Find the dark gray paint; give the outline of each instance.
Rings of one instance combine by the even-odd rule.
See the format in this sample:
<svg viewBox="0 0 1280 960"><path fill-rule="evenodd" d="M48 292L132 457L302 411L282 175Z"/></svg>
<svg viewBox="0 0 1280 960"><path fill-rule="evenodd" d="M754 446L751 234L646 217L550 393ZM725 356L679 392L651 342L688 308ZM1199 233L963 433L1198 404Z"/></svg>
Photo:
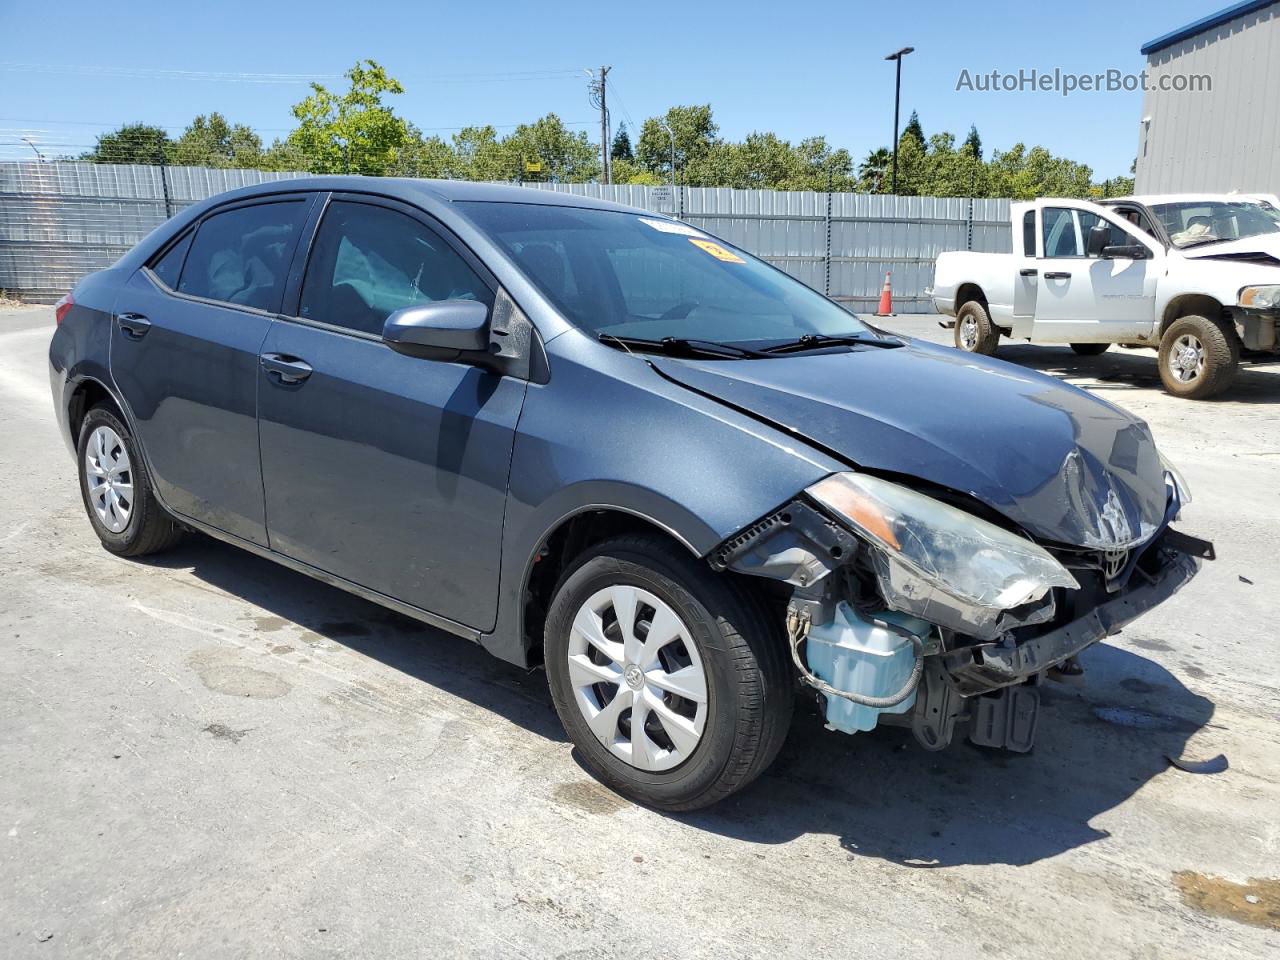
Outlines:
<svg viewBox="0 0 1280 960"><path fill-rule="evenodd" d="M1069 508L1050 479L1070 452L1087 468L1078 496L1115 489L1134 518L1142 518L1164 480L1145 426L1111 406L1036 373L915 344L898 350L858 350L763 361L691 362L632 356L601 344L568 325L504 255L450 201L461 199L620 208L584 198L479 185L326 177L248 188L194 206L134 249L115 267L80 283L75 306L50 345L51 375L64 433L68 395L84 377L102 381L131 419L165 505L216 535L468 637L518 664L526 661L521 598L534 554L561 522L582 511L607 508L642 516L700 555L825 475L854 463L967 492L1040 536L1071 542ZM229 333L210 334L138 270L176 231L227 200L307 190L373 193L400 200L438 219L479 258L535 326L547 353L550 380L535 384L462 365L401 356L382 343L295 320L254 316ZM130 309L166 322L152 355L120 354L107 375L113 296L128 292ZM306 360L312 373L297 385L283 385L258 367L259 352ZM262 470L245 434L256 410L261 437ZM193 454L221 461L224 477L205 478ZM284 302L297 294L298 260Z"/></svg>
<svg viewBox="0 0 1280 960"><path fill-rule="evenodd" d="M381 342L283 320L273 326L262 351L304 358L314 371L298 385L284 385L266 371L259 374L262 477L272 549L450 619L482 629L492 629L496 618L498 569L506 491L514 434L526 383L466 365L425 360L398 354Z"/></svg>

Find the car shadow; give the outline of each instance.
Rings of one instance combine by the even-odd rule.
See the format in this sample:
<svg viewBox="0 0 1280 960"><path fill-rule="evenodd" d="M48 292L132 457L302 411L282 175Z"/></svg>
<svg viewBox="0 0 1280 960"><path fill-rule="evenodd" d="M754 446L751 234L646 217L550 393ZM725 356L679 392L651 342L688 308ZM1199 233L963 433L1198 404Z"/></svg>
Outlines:
<svg viewBox="0 0 1280 960"><path fill-rule="evenodd" d="M712 809L682 818L692 825L751 843L782 844L806 832L836 835L851 857L870 857L921 868L977 864L1027 865L1109 836L1090 821L1130 799L1149 780L1169 770L1168 755L1181 756L1190 736L1210 722L1214 711L1212 701L1193 693L1160 665L1121 647L1102 643L1083 654L1084 679L1043 684L1037 743L1030 754L1018 754L976 747L958 737L949 749L935 753L924 752L904 728L881 728L854 738L825 730L814 711L801 712L778 759L755 787Z"/></svg>
<svg viewBox="0 0 1280 960"><path fill-rule="evenodd" d="M211 586L260 607L271 615L382 663L413 678L471 702L551 741L566 741L542 673L523 670L493 657L477 644L425 624L243 550L199 534L190 534L176 549L134 561L157 567L185 570Z"/></svg>
<svg viewBox="0 0 1280 960"><path fill-rule="evenodd" d="M1063 378L1088 378L1099 382L1076 384L1092 392L1132 389L1163 390L1158 370L1155 350L1120 350L1113 348L1098 356L1081 358L1068 348L1005 342L1001 344L995 358ZM1273 361L1255 361L1243 360L1236 379L1226 391L1208 402L1280 403L1280 364Z"/></svg>
<svg viewBox="0 0 1280 960"><path fill-rule="evenodd" d="M1162 666L1123 647L1102 644L1084 653L1084 681L1043 684L1038 742L1032 753L1019 755L971 746L959 731L951 748L934 754L921 749L906 729L885 727L853 737L825 730L815 710L806 703L798 708L791 733L775 763L755 784L709 810L671 816L689 826L753 844L782 844L812 832L835 835L850 857L870 857L921 868L967 864L1029 864L1109 836L1090 824L1095 817L1122 804L1157 775L1192 776L1169 769L1166 755L1181 756L1189 738L1213 718L1213 702L1192 692ZM542 673L525 671L491 657L482 648L251 554L202 536L191 536L177 549L138 562L188 571L211 586L423 682L471 702L551 741L566 742ZM1168 649L1161 641L1143 641L1158 649Z"/></svg>

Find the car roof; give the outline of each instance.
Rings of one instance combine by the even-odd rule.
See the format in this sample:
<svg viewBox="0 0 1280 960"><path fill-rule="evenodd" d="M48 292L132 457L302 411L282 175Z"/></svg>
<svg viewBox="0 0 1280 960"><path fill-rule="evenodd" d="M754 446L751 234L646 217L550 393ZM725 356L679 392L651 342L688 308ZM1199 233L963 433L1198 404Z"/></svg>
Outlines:
<svg viewBox="0 0 1280 960"><path fill-rule="evenodd" d="M1255 201L1258 195L1243 193L1173 193L1154 195L1138 195L1108 198L1099 202L1110 204L1121 202L1133 202L1145 204L1227 202Z"/></svg>
<svg viewBox="0 0 1280 960"><path fill-rule="evenodd" d="M228 196L243 198L286 191L309 190L366 192L395 197L410 201L422 197L450 203L462 201L548 205L643 213L647 211L580 194L515 185L464 181L344 175L323 175L267 181L232 191Z"/></svg>

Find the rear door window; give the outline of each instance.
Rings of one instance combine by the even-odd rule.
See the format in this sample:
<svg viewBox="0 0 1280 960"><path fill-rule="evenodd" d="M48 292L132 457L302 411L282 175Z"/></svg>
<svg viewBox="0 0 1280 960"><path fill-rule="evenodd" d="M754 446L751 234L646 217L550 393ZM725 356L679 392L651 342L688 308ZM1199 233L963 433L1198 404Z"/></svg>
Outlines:
<svg viewBox="0 0 1280 960"><path fill-rule="evenodd" d="M177 288L180 293L268 311L279 310L290 262L308 204L301 198L235 208L206 218L200 225L190 246Z"/></svg>
<svg viewBox="0 0 1280 960"><path fill-rule="evenodd" d="M386 318L398 309L422 303L455 299L476 300L492 304L492 292L463 258L438 234L414 218L387 207L339 200L329 204L312 248L300 299L299 314L303 318L372 335L381 335Z"/></svg>

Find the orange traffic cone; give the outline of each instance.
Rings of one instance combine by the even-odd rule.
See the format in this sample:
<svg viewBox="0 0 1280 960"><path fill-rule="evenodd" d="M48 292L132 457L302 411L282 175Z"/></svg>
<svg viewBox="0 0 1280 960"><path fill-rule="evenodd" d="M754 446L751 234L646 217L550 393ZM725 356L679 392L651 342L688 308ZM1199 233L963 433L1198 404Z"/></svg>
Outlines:
<svg viewBox="0 0 1280 960"><path fill-rule="evenodd" d="M875 316L885 317L893 315L892 306L892 297L890 277L890 273L886 272L885 279L880 298L878 309Z"/></svg>

